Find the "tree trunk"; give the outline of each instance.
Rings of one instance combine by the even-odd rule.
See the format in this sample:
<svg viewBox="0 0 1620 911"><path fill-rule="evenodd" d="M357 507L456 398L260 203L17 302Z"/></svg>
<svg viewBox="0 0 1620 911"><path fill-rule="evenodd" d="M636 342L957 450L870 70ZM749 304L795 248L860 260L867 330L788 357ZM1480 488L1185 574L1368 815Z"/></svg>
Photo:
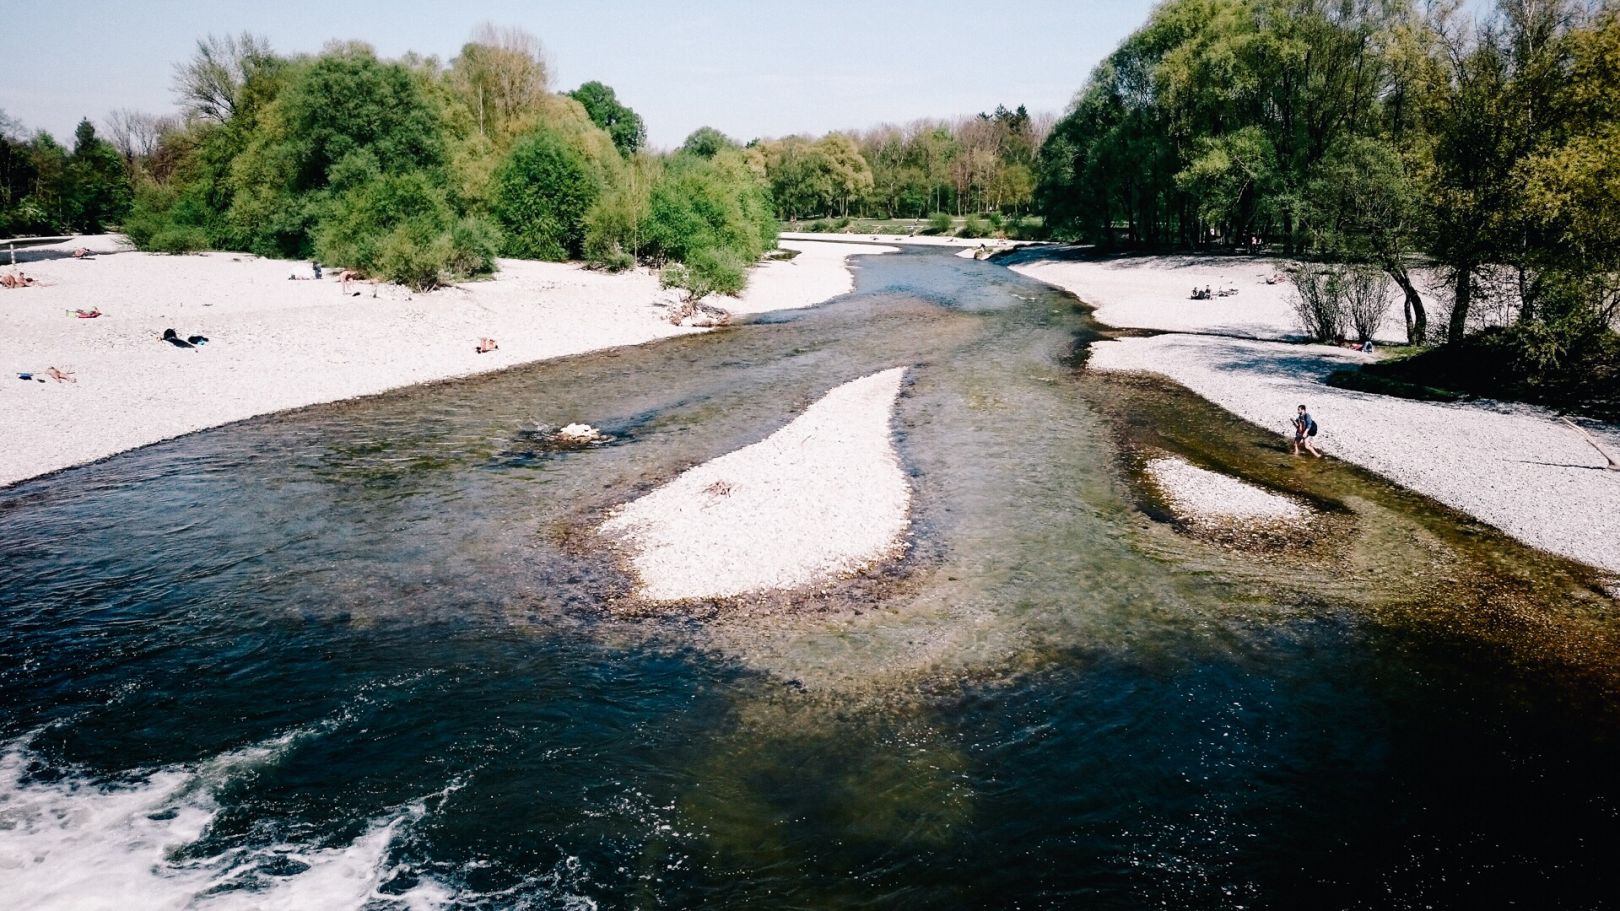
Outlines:
<svg viewBox="0 0 1620 911"><path fill-rule="evenodd" d="M1467 322L1472 296L1472 274L1473 268L1471 264L1463 264L1457 268L1455 283L1454 301L1448 327L1447 344L1456 345L1462 341L1466 332Z"/></svg>
<svg viewBox="0 0 1620 911"><path fill-rule="evenodd" d="M1401 289L1405 297L1404 308L1406 323L1408 345L1421 345L1425 340L1427 329L1427 316L1421 296L1405 269L1399 265L1386 266L1386 271Z"/></svg>

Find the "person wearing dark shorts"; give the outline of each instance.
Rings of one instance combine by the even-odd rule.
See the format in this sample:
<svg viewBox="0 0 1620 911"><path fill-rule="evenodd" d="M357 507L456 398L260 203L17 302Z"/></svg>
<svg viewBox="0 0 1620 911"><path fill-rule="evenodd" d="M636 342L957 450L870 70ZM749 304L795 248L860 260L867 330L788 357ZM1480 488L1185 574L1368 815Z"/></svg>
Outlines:
<svg viewBox="0 0 1620 911"><path fill-rule="evenodd" d="M1305 405L1301 404L1293 421L1294 433L1293 454L1299 456L1302 444L1307 451L1319 458L1323 456L1314 446L1311 439L1318 433L1318 426L1308 411Z"/></svg>

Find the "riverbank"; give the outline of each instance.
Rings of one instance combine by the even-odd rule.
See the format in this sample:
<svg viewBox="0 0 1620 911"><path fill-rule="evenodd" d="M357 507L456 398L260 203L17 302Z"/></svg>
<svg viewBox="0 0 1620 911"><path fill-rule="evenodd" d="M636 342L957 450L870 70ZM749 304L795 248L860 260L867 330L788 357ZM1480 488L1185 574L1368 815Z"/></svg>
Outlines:
<svg viewBox="0 0 1620 911"><path fill-rule="evenodd" d="M0 431L0 486L207 428L270 413L607 348L638 344L699 330L671 325L665 315L680 293L660 288L656 275L644 269L606 275L571 264L503 260L495 277L419 295L395 286L354 285L347 297L332 273L313 281L309 265L230 253L165 256L129 251L111 237L102 235L20 253L21 267L38 285L0 292ZM884 252L878 247L789 241L782 246L802 251L792 260L767 262L752 271L749 289L739 298L716 299L717 304L744 313L809 306L850 289L849 254ZM182 338L200 334L209 340L197 348L175 348L158 337L170 327ZM74 382L18 380L19 373L41 374L52 367L71 372ZM480 338L494 338L499 349L478 354ZM68 254L81 245L97 252L81 260ZM79 310L101 313L97 318L78 318Z"/></svg>
<svg viewBox="0 0 1620 911"><path fill-rule="evenodd" d="M801 232L783 232L779 236L782 241L811 242L835 242L867 246L873 244L904 246L978 247L982 246L1005 248L1041 244L1045 242L939 235L870 234Z"/></svg>
<svg viewBox="0 0 1620 911"><path fill-rule="evenodd" d="M1494 526L1535 547L1620 574L1620 475L1603 470L1603 460L1581 437L1544 409L1486 401L1446 403L1416 401L1336 388L1323 381L1334 370L1371 360L1370 356L1331 346L1291 344L1273 340L1297 336L1284 292L1263 284L1263 262L1246 258L1134 257L1099 261L1038 260L1013 266L1015 271L1058 286L1099 307L1096 318L1115 328L1176 330L1170 334L1093 343L1087 365L1093 369L1160 374L1249 421L1277 433L1281 453L1296 405L1306 403L1322 428L1318 444L1328 456L1347 460ZM1224 279L1240 286L1239 295L1214 301L1187 301L1189 286ZM1612 449L1620 447L1620 430L1588 421L1585 428Z"/></svg>
<svg viewBox="0 0 1620 911"><path fill-rule="evenodd" d="M1013 271L1069 291L1096 308L1094 317L1108 326L1277 340L1300 340L1303 336L1293 305L1294 287L1284 272L1295 263L1270 257L1167 255L1127 255L1068 259L1035 259L1012 265ZM1388 344L1405 344L1404 324L1398 301L1393 299L1374 340ZM1237 292L1207 300L1190 299L1194 288Z"/></svg>

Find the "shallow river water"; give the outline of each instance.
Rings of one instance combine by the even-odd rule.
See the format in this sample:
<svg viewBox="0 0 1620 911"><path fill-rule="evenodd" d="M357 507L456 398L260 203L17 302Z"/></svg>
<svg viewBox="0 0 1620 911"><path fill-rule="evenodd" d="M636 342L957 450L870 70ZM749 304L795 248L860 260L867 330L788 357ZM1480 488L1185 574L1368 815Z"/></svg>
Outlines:
<svg viewBox="0 0 1620 911"><path fill-rule="evenodd" d="M1538 553L1342 463L1293 460L1275 439L1166 384L1084 372L1085 347L1099 332L1077 300L989 263L921 250L860 260L855 294L718 332L247 421L0 491L0 908L1355 908L1606 907L1620 892L1612 848L1620 815L1620 622L1589 571ZM835 385L890 366L912 366L895 422L915 493L914 537L901 563L799 595L660 611L645 607L590 530L606 510L700 462L763 438ZM1138 477L1142 459L1168 452L1311 501L1322 515L1301 541L1214 541L1172 521ZM605 428L615 442L581 451L548 451L528 429L578 420Z"/></svg>

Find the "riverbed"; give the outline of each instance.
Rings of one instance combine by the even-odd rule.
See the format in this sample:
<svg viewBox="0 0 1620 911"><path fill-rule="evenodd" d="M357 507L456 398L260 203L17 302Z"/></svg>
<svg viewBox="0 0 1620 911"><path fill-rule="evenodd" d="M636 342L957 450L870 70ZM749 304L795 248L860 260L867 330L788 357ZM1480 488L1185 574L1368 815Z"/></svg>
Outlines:
<svg viewBox="0 0 1620 911"><path fill-rule="evenodd" d="M1103 334L1079 300L995 265L926 249L861 259L854 292L818 308L766 315L731 328L242 422L0 490L0 898L12 908L1004 907L1327 907L1596 906L1615 894L1607 837L1618 819L1620 622L1594 571L1544 554L1346 464L1294 460L1273 437L1162 381L1085 372L1086 345ZM667 607L640 603L618 557L591 542L608 512L695 465L765 438L831 388L895 366L909 368L894 422L912 489L912 530L900 559L811 591ZM1296 539L1214 539L1176 521L1141 478L1143 463L1168 454L1308 502L1320 519ZM549 446L538 428L577 421L600 427L612 442L577 450Z"/></svg>

